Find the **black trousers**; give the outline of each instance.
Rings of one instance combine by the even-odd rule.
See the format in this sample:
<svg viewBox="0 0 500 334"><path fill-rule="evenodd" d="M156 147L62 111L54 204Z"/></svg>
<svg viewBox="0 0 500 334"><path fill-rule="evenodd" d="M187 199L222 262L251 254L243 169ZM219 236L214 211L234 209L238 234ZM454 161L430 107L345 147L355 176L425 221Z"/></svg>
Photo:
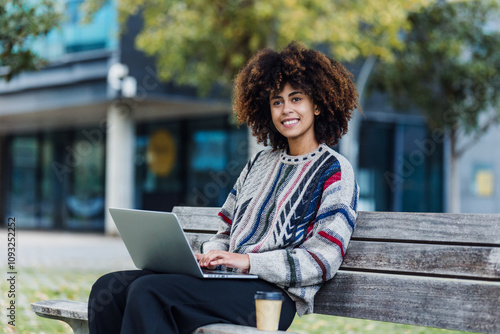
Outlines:
<svg viewBox="0 0 500 334"><path fill-rule="evenodd" d="M254 296L256 291L283 291L274 285L259 279L253 280L231 279L201 279L185 275L169 274L160 274L144 270L122 271L107 274L98 279L92 288L89 298L88 313L90 334L135 333L145 334L162 333L189 333L201 326L214 323L226 323L255 326L256 322ZM291 325L296 311L294 302L283 292L284 298L279 328L284 331Z"/></svg>

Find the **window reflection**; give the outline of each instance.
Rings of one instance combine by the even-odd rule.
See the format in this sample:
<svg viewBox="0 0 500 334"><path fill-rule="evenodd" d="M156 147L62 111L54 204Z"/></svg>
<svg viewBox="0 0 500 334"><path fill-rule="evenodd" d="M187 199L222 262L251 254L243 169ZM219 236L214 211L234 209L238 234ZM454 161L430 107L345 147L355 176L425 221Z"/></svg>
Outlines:
<svg viewBox="0 0 500 334"><path fill-rule="evenodd" d="M359 169L357 174L357 178L360 188L359 210L368 211L442 212L443 199L443 170L442 166L443 152L442 143L432 142L432 150L428 150L424 144L431 142L429 131L424 124L405 124L364 121L361 126L360 137Z"/></svg>
<svg viewBox="0 0 500 334"><path fill-rule="evenodd" d="M16 216L16 222L18 227L28 227L32 228L37 226L37 203L36 199L37 189L37 166L38 143L35 136L28 137L18 137L13 139L11 143L11 159L12 163L11 168L12 173L11 186L10 207L7 208L7 214L10 216Z"/></svg>
<svg viewBox="0 0 500 334"><path fill-rule="evenodd" d="M104 141L92 141L82 135L82 131L79 131L71 148L67 154L72 154L75 162L71 176L72 184L70 194L66 199L66 203L69 213L69 218L67 222L69 228L86 229L96 229L102 227L102 223L104 208L104 186L105 180L104 175L105 171L104 160Z"/></svg>
<svg viewBox="0 0 500 334"><path fill-rule="evenodd" d="M6 215L15 216L17 224L20 228L56 228L86 230L102 230L104 226L104 168L105 140L92 142L82 135L85 130L46 133L29 136L12 136L7 146L9 164L7 168L9 182L6 194Z"/></svg>
<svg viewBox="0 0 500 334"><path fill-rule="evenodd" d="M136 148L136 195L135 202L138 209L169 211L176 205L221 206L224 202L227 196L248 159L247 142L247 130L243 127L238 129L229 125L226 117L211 117L211 118L169 121L155 124L141 124L137 125ZM164 145L152 144L155 138L172 138L175 144L165 142ZM162 174L162 167L153 165L153 160L163 161L164 167L168 167L168 173ZM157 155L156 160L150 155Z"/></svg>
<svg viewBox="0 0 500 334"><path fill-rule="evenodd" d="M52 30L45 36L37 38L32 44L31 49L41 57L50 61L55 60L66 54L84 51L95 50L114 50L118 45L118 30L117 11L112 0L105 2L101 9L94 15L92 21L85 24L82 22L83 12L80 8L85 0L68 0L61 4L65 9L65 19L60 27Z"/></svg>

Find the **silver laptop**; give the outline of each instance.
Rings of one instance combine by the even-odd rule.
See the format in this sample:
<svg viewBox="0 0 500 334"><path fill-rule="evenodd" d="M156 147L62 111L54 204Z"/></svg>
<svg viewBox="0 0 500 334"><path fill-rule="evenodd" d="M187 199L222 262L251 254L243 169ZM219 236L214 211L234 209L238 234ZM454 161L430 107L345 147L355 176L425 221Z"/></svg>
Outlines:
<svg viewBox="0 0 500 334"><path fill-rule="evenodd" d="M126 209L110 208L109 211L114 221L128 251L136 267L140 269L148 269L156 272L167 273L185 274L201 278L256 279L257 275L223 271L218 271L201 269L175 214L166 212L149 211Z"/></svg>

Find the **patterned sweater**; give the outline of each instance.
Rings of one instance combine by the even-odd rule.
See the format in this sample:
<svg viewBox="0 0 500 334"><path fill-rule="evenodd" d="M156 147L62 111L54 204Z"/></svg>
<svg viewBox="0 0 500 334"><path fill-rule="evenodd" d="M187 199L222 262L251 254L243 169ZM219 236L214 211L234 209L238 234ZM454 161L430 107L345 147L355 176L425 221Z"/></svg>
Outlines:
<svg viewBox="0 0 500 334"><path fill-rule="evenodd" d="M356 222L357 212L358 189L350 163L341 155L326 145L322 144L314 151L302 156L288 156L284 150L273 151L269 149L259 152L245 167L219 213L221 225L217 234L202 246L203 253L213 249L248 254L250 259L250 272L280 287L296 302L297 313L301 315L313 312L314 296L323 283L334 276L341 264Z"/></svg>

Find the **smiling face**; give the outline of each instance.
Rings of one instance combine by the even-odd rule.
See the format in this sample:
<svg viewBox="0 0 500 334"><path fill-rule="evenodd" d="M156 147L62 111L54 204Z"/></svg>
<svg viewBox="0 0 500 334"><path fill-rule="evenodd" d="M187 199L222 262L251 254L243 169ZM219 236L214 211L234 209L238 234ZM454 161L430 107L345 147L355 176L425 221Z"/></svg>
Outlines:
<svg viewBox="0 0 500 334"><path fill-rule="evenodd" d="M295 89L288 82L284 87L282 91L270 97L270 106L273 123L278 131L288 139L289 153L293 155L298 155L305 154L315 149L319 144L316 139L314 129L314 125L315 115L319 115L320 112L314 104L311 98L300 89Z"/></svg>

